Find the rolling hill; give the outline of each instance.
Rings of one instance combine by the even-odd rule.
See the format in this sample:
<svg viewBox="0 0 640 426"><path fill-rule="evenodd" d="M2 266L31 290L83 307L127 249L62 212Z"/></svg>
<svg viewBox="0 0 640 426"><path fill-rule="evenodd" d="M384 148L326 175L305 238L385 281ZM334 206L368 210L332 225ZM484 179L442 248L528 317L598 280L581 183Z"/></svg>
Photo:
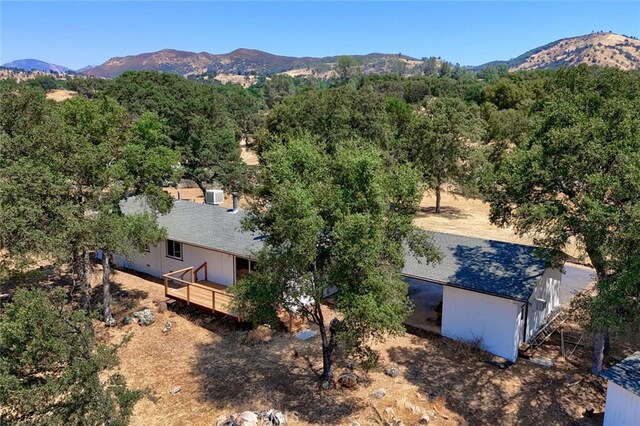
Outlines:
<svg viewBox="0 0 640 426"><path fill-rule="evenodd" d="M640 40L635 38L608 32L600 32L587 35L561 39L528 51L517 57L506 61L494 61L475 68L479 70L488 66L505 65L512 71L539 69L552 69L583 64L614 67L627 70L640 68Z"/></svg>
<svg viewBox="0 0 640 426"><path fill-rule="evenodd" d="M214 78L223 82L235 82L248 85L255 81L255 76L285 73L294 76L313 76L321 78L328 78L334 75L334 68L340 56L316 57L296 57L277 55L258 50L241 48L225 54L200 53L170 49L122 57L115 57L98 66L82 68L76 72L97 77L112 78L130 70L152 70L207 79ZM480 70L489 66L505 65L512 71L539 69L549 69L586 64L615 67L628 70L640 68L640 39L608 32L598 32L586 35L561 39L530 50L515 58L503 61L494 61L471 69ZM377 73L398 72L407 75L421 74L422 60L399 54L370 53L366 55L352 55L360 64L365 74ZM33 59L25 59L8 63L3 67L41 70L47 72L69 72L68 68Z"/></svg>
<svg viewBox="0 0 640 426"><path fill-rule="evenodd" d="M17 60L1 65L6 68L12 68L28 70L33 70L64 73L72 70L66 67L49 63L35 59L20 59L22 60Z"/></svg>
<svg viewBox="0 0 640 426"><path fill-rule="evenodd" d="M277 55L253 49L238 49L226 54L212 54L205 52L198 53L166 49L161 51L130 56L113 58L98 66L86 71L85 74L101 77L111 78L129 70L152 70L176 73L184 76L205 74L244 75L253 75L281 73L286 72L298 75L317 75L322 76L331 71L340 56L335 56L319 58L313 57L293 57ZM407 73L417 72L421 61L404 55L372 53L367 55L352 55L362 64L363 72L370 73L390 71L399 63L403 63Z"/></svg>

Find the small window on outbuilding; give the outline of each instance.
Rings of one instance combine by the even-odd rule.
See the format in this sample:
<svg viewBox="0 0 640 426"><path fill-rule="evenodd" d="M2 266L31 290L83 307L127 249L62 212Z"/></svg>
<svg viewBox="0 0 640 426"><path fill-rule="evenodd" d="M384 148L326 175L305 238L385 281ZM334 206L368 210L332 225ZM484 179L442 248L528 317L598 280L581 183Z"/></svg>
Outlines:
<svg viewBox="0 0 640 426"><path fill-rule="evenodd" d="M182 243L175 241L171 240L167 240L167 257L168 257L179 260L183 260L182 245Z"/></svg>

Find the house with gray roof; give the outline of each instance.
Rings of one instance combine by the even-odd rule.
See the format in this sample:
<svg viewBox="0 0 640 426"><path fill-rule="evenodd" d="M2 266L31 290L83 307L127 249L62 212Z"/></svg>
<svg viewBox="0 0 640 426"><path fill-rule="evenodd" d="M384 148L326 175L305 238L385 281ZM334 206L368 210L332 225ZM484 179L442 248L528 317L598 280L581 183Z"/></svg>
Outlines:
<svg viewBox="0 0 640 426"><path fill-rule="evenodd" d="M640 351L639 351L613 366L604 371L601 375L608 380L604 422L604 426L635 426L640 425Z"/></svg>
<svg viewBox="0 0 640 426"><path fill-rule="evenodd" d="M517 358L519 345L530 340L560 304L559 290L562 276L559 270L547 268L543 260L538 257L533 247L442 233L433 233L434 238L443 255L442 262L430 265L407 251L402 274L410 285L410 293L416 306L414 315L407 320L408 324L437 331L450 338L480 343L485 350L513 361ZM252 257L262 246L262 235L241 230L241 220L246 214L241 210L186 201L176 201L170 213L158 217L159 224L167 229L167 240L135 259L115 258L118 266L160 277L174 272L207 264L202 280L217 286L230 286L253 269ZM123 214L131 214L145 211L145 204L135 199L130 199L122 204Z"/></svg>

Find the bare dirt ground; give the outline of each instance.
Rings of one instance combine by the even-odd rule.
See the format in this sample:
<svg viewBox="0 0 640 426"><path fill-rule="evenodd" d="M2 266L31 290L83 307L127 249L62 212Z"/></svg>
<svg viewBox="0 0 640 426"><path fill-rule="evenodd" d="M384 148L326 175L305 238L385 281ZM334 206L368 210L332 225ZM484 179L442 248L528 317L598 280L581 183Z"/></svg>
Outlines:
<svg viewBox="0 0 640 426"><path fill-rule="evenodd" d="M422 414L413 414L412 409L428 410L433 425L488 425L535 424L546 425L601 424L605 395L604 380L589 375L589 350L579 346L568 361L560 357L557 339L553 339L536 355L555 360L555 366L547 369L522 359L504 370L492 364L488 354L433 334L407 335L392 338L375 346L381 353L380 366L367 373L358 368L354 371L362 381L356 389L341 388L326 390L320 388L317 378L321 365L318 335L307 341L301 341L284 332L277 332L269 343L248 344L246 334L235 322L203 313L190 315L195 309L176 308L174 303L167 312L157 313L156 303L165 300L160 282L119 271L114 279L115 315L119 321L126 314L148 305L157 315L156 322L148 327L119 325L109 329L97 324L96 328L104 341L117 342L128 333L132 339L119 351L120 369L132 387L145 390L145 397L136 404L133 425L210 425L217 417L248 409L259 410L274 408L285 413L292 424L369 425L386 423L381 419L395 416L408 425L416 424ZM393 363L399 366L401 374L393 379L383 373L383 367ZM334 371L337 376L346 369L347 359L339 353ZM164 335L161 330L168 319L176 323L176 327ZM387 391L384 397L377 399L370 394L381 387ZM582 414L586 408L594 408L596 415L586 419ZM174 396L170 391L179 386L182 390Z"/></svg>

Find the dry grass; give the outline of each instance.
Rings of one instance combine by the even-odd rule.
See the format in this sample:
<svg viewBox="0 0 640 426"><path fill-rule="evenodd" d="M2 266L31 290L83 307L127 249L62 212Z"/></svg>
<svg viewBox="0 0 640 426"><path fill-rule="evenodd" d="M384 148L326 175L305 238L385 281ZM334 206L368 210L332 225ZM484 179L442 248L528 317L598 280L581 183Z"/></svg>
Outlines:
<svg viewBox="0 0 640 426"><path fill-rule="evenodd" d="M59 102L69 99L70 99L77 95L77 92L68 90L61 89L58 89L50 91L46 94L46 98L49 99Z"/></svg>
<svg viewBox="0 0 640 426"><path fill-rule="evenodd" d="M518 236L511 227L500 228L490 222L489 218L490 206L482 200L464 197L456 194L453 188L449 187L442 193L441 214L435 214L435 196L432 192L426 191L421 202L421 209L413 223L420 228L432 231L442 232L507 242L529 245L533 244L532 236ZM566 248L567 254L577 259L583 259L585 254L573 243Z"/></svg>
<svg viewBox="0 0 640 426"><path fill-rule="evenodd" d="M130 341L120 352L121 370L132 387L146 390L147 396L136 405L132 425L211 424L217 417L248 409L259 410L275 408L284 412L292 424L388 424L389 416L398 418L406 424L415 424L426 409L434 425L481 424L598 424L602 417L588 419L581 417L585 408L594 408L596 413L602 413L604 402L604 382L589 375L589 350L580 346L570 361L559 358L559 344L554 339L537 355L556 360L556 367L547 369L522 360L507 369L499 369L490 363L491 357L485 353L433 334L425 333L396 337L375 346L380 352L380 366L368 372L355 369L362 382L356 389L341 388L322 390L317 380L321 365L318 336L306 341L297 340L289 333L275 333L268 342L248 345L245 332L235 322L216 317L193 308L178 307L170 303L169 311L157 314L157 321L149 327L130 325L107 329L97 325L101 338L116 342L128 333L133 334ZM155 303L164 300L163 288L158 280L149 280L120 271L115 277L116 319L145 305L156 311ZM337 376L348 369L348 359L339 351L334 371ZM383 373L383 367L391 363L399 365L401 375L393 379ZM168 319L176 323L176 328L164 335L161 330ZM378 400L370 394L380 388L386 389L386 396ZM183 389L173 396L170 391L179 385Z"/></svg>
<svg viewBox="0 0 640 426"><path fill-rule="evenodd" d="M620 35L611 33L597 33L566 39L530 56L527 61L513 69L519 71L539 68L547 66L559 60L563 60L569 64L576 65L583 63L594 65L615 67L626 70L637 69L640 62L637 49L640 45L640 41Z"/></svg>
<svg viewBox="0 0 640 426"><path fill-rule="evenodd" d="M259 165L259 160L257 155L247 144L246 139L243 139L240 144L241 152L241 158L244 163L251 166Z"/></svg>

